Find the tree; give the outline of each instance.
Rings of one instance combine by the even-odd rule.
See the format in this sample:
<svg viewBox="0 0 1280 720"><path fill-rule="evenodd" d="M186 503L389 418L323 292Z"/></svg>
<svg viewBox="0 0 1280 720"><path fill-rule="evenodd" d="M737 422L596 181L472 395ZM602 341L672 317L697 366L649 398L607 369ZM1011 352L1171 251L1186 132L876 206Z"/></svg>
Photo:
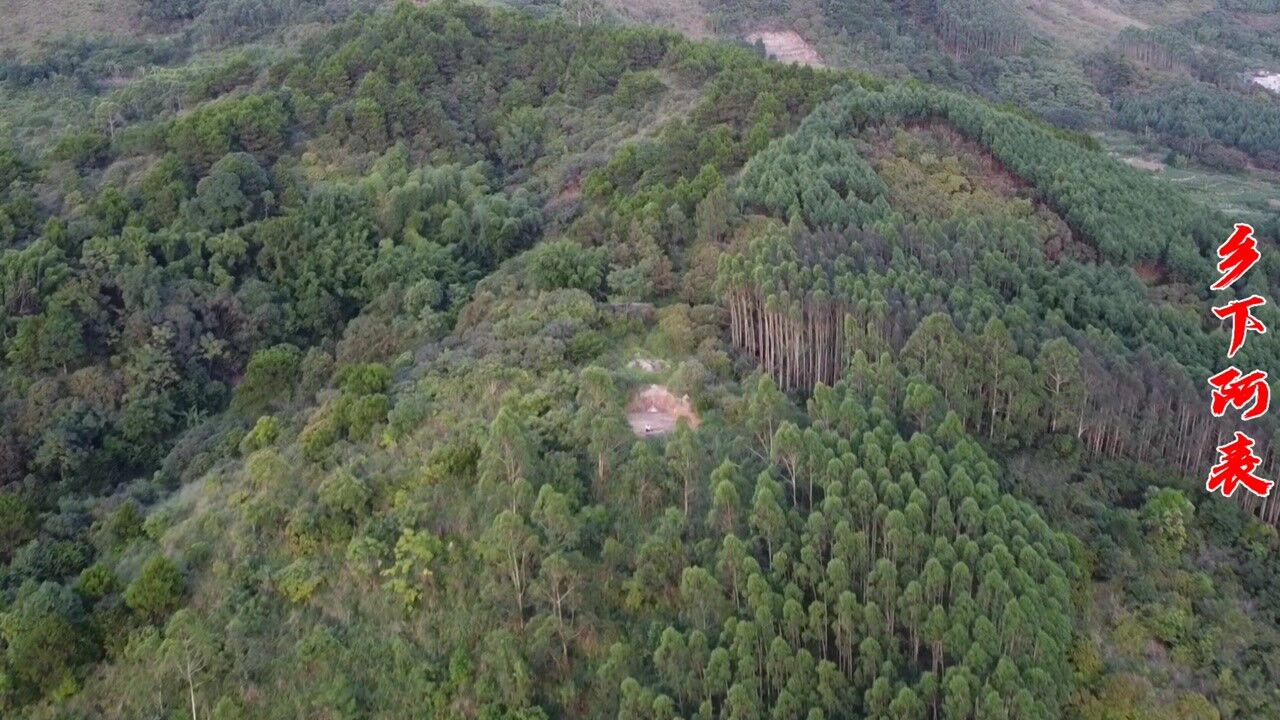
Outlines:
<svg viewBox="0 0 1280 720"><path fill-rule="evenodd" d="M268 176L251 154L241 152L228 154L212 166L208 174L197 183L195 197L191 205L197 223L213 232L217 232L238 226L258 217L271 206L273 200L269 192L270 182Z"/></svg>
<svg viewBox="0 0 1280 720"><path fill-rule="evenodd" d="M181 609L171 617L165 628L165 639L161 646L164 662L180 676L187 689L192 720L199 720L196 692L203 683L202 675L210 670L217 659L218 649L216 639L202 620L191 609Z"/></svg>
<svg viewBox="0 0 1280 720"><path fill-rule="evenodd" d="M581 577L578 567L578 557L572 553L555 552L542 560L537 581L535 587L550 612L555 635L559 642L561 652L558 660L562 671L569 668L569 643L577 637L574 626L580 591Z"/></svg>
<svg viewBox="0 0 1280 720"><path fill-rule="evenodd" d="M481 452L480 466L483 473L510 485L519 480L528 480L527 475L534 461L535 445L534 440L526 431L518 410L505 405L499 411L490 426L489 433Z"/></svg>
<svg viewBox="0 0 1280 720"><path fill-rule="evenodd" d="M600 291L604 278L604 252L600 248L585 249L578 243L568 239L562 239L541 244L528 253L530 278L537 289L544 291L563 289L578 289L594 294Z"/></svg>
<svg viewBox="0 0 1280 720"><path fill-rule="evenodd" d="M15 492L1 491L0 496L0 560L7 560L17 548L25 543L33 534L36 517L28 502Z"/></svg>
<svg viewBox="0 0 1280 720"><path fill-rule="evenodd" d="M751 526L765 542L766 558L772 559L775 547L780 540L785 529L786 517L777 499L778 492L777 485L769 475L767 470L758 475L754 496L752 511L749 518Z"/></svg>
<svg viewBox="0 0 1280 720"><path fill-rule="evenodd" d="M158 623L178 608L185 590L186 582L182 573L172 561L162 555L153 555L144 565L139 575L126 587L124 598L128 607L138 613L146 622Z"/></svg>
<svg viewBox="0 0 1280 720"><path fill-rule="evenodd" d="M302 355L297 347L289 344L281 344L256 352L250 360L243 379L236 390L233 406L249 417L257 416L273 405L292 397L292 389L297 380Z"/></svg>
<svg viewBox="0 0 1280 720"><path fill-rule="evenodd" d="M525 599L531 580L531 564L539 549L540 544L521 516L510 510L503 510L495 519L482 538L479 550L501 580L499 586L506 585L510 603L515 606L517 623L523 628L524 624Z"/></svg>
<svg viewBox="0 0 1280 720"><path fill-rule="evenodd" d="M1195 510L1194 506L1181 491L1173 488L1151 488L1141 511L1142 522L1155 548L1167 558L1177 557L1182 551L1186 543L1188 535L1187 525L1191 520Z"/></svg>
<svg viewBox="0 0 1280 720"><path fill-rule="evenodd" d="M686 620L694 627L707 633L719 626L724 600L724 592L720 584L711 573L698 565L683 569L680 584L680 594Z"/></svg>
<svg viewBox="0 0 1280 720"><path fill-rule="evenodd" d="M741 470L737 465L726 459L710 474L709 483L712 489L712 507L708 514L707 523L723 535L729 535L735 531L742 512L741 501L738 488L741 482Z"/></svg>
<svg viewBox="0 0 1280 720"><path fill-rule="evenodd" d="M1058 432L1060 427L1068 427L1078 414L1085 395L1079 352L1064 338L1056 338L1045 343L1036 361L1043 387L1047 395L1046 409L1050 419L1050 432Z"/></svg>
<svg viewBox="0 0 1280 720"><path fill-rule="evenodd" d="M78 598L66 587L50 582L39 584L29 583L20 588L16 601L0 618L0 635L3 639L8 670L18 683L18 689L24 693L37 695L45 693L70 680L80 665L93 659L96 651L89 635L82 606Z"/></svg>
<svg viewBox="0 0 1280 720"><path fill-rule="evenodd" d="M605 6L602 0L563 0L564 11L575 24L579 26L594 24L599 22L604 18Z"/></svg>
<svg viewBox="0 0 1280 720"><path fill-rule="evenodd" d="M497 154L504 166L511 170L517 170L531 163L541 155L547 131L547 123L541 111L535 108L526 106L513 110L498 128Z"/></svg>
<svg viewBox="0 0 1280 720"><path fill-rule="evenodd" d="M665 457L675 476L681 483L680 498L683 515L686 519L690 517L691 504L696 501L695 495L698 485L698 478L701 472L702 458L704 454L693 431L687 422L681 421L677 425L676 431L668 441L665 448Z"/></svg>

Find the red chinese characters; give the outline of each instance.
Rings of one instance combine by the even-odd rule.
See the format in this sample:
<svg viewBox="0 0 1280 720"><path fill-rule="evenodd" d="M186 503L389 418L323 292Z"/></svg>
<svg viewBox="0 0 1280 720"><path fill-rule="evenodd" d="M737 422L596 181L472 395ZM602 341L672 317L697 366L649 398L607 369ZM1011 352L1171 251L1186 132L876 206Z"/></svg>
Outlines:
<svg viewBox="0 0 1280 720"><path fill-rule="evenodd" d="M1225 305L1212 308L1213 314L1220 319L1231 321L1232 326L1230 347L1227 354L1228 358L1234 357L1244 343L1248 332L1252 331L1263 335L1268 331L1263 323L1253 315L1253 309L1266 304L1266 299L1256 294L1244 299L1230 302Z"/></svg>
<svg viewBox="0 0 1280 720"><path fill-rule="evenodd" d="M1244 411L1240 418L1245 421L1261 417L1269 411L1270 394L1267 379L1268 374L1264 371L1256 370L1246 374L1237 368L1232 366L1208 379L1208 383L1213 387L1211 413L1216 417L1223 417L1228 406Z"/></svg>
<svg viewBox="0 0 1280 720"><path fill-rule="evenodd" d="M1262 461L1254 451L1255 440L1245 433L1236 430L1231 441L1217 448L1218 462L1210 469L1205 489L1231 498L1240 486L1260 497L1267 497L1275 483L1255 474ZM1207 379L1211 389L1211 412L1216 417L1223 417L1229 407L1241 411L1241 420L1248 421L1264 416L1269 410L1270 392L1267 373L1261 370L1243 371L1233 365ZM1216 268L1223 275L1209 287L1215 291L1229 288L1261 259L1251 225L1236 223L1234 233L1218 249L1219 261ZM1266 334L1266 325L1254 315L1254 310L1266 305L1266 299L1256 294L1211 309L1215 317L1231 322L1231 337L1227 358L1233 358L1244 345L1250 332Z"/></svg>
<svg viewBox="0 0 1280 720"><path fill-rule="evenodd" d="M1257 248L1257 242L1253 235L1253 229L1249 224L1238 223L1229 239L1216 250L1220 260L1216 267L1223 276L1209 287L1213 290L1222 290L1230 287L1258 262L1261 256Z"/></svg>
<svg viewBox="0 0 1280 720"><path fill-rule="evenodd" d="M1254 472L1261 463L1261 459L1253 451L1254 440L1245 434L1236 430L1232 441L1217 448L1219 462L1211 469L1206 485L1208 492L1220 492L1226 497L1231 497L1241 485L1254 494L1265 498L1269 494L1274 482L1258 477Z"/></svg>

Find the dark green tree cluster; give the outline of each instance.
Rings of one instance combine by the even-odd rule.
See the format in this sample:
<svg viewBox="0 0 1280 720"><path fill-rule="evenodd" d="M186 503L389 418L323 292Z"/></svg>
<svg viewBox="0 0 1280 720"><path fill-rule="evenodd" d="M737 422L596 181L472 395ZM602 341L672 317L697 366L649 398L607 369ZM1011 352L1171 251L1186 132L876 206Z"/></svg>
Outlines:
<svg viewBox="0 0 1280 720"><path fill-rule="evenodd" d="M1212 164L1237 170L1252 165L1274 169L1280 166L1280 102L1268 92L1237 93L1217 88L1210 84L1180 84L1120 95L1113 103L1118 124L1131 130L1154 132L1176 149Z"/></svg>
<svg viewBox="0 0 1280 720"><path fill-rule="evenodd" d="M680 575L679 622L657 634L650 661L652 681L622 683L619 717L753 717L1032 718L1057 716L1072 690L1064 655L1072 636L1071 584L1074 572L1069 545L1028 506L1000 494L989 463L972 440L964 438L954 417L932 436L917 432L909 441L894 433L886 407L902 377L879 373L817 390L807 409L812 425L804 430L784 420L758 449L769 454L769 466L751 482L749 472L727 461L710 474L714 498L708 520L719 532L708 545L706 564L685 566Z"/></svg>
<svg viewBox="0 0 1280 720"><path fill-rule="evenodd" d="M924 381L914 397L923 415L953 410L971 431L995 442L1024 448L1045 442L1078 443L1090 455L1162 460L1188 473L1198 472L1216 461L1215 447L1226 426L1202 411L1209 398L1200 378L1224 366L1221 328L1206 321L1211 297L1176 283L1175 257L1183 279L1200 282L1212 268L1210 228L1230 229L1224 218L1189 203L1175 207L1162 199L1170 214L1158 222L1164 241L1131 231L1166 191L1153 183L1121 184L1128 171L1014 116L909 90L878 93L856 88L816 110L793 134L775 142L747 165L737 193L745 208L793 219L788 230L773 226L720 260L719 289L730 315L730 341L752 354L787 389L806 388L839 377L856 350L897 353ZM1058 209L1074 233L1067 233L1029 205L979 195L970 188L992 169L945 166L922 179L919 160L883 158L880 118L922 121L932 116L980 144L1002 167L1030 184L1028 198ZM1274 343L1263 335L1252 340L1237 361L1268 368L1273 364ZM1063 180L1075 172L1090 172L1095 182L1085 193ZM1275 276L1270 264L1247 292L1270 292ZM1274 523L1279 506L1245 499L1246 505ZM945 152L962 140L937 130L945 144L916 150ZM1134 269L1093 261L1093 251L1112 263L1134 263ZM1263 423L1261 437L1269 443L1275 426ZM850 159L834 168L824 163L830 157ZM1152 281L1169 289L1153 299ZM1275 467L1274 451L1265 451L1266 468Z"/></svg>
<svg viewBox="0 0 1280 720"><path fill-rule="evenodd" d="M569 4L570 23L451 3L390 7L314 34L280 53L248 50L182 68L130 68L139 78L92 101L92 125L0 158L0 514L0 715L36 718L442 717L463 720L574 718L942 718L1271 717L1275 709L1279 541L1273 528L1191 489L1218 430L1206 417L1200 378L1219 365L1224 332L1207 324L1202 284L1223 219L1106 159L1079 136L963 97L853 74L771 65L744 48L693 43L653 29L596 26L597 4ZM174 11L250 36L287 21L343 16L353 3L205 1ZM956 61L930 33L910 62L954 79L990 60L997 75L1024 58L991 56L1005 40L957 35ZM669 435L628 426L648 413L649 384L664 383L683 418ZM896 7L838 3L866 29L910 21ZM1238 361L1272 369L1271 335L1253 341ZM90 48L67 65L99 73L111 59ZM1276 265L1270 259L1243 290L1271 292ZM741 19L782 6L752 2Z"/></svg>

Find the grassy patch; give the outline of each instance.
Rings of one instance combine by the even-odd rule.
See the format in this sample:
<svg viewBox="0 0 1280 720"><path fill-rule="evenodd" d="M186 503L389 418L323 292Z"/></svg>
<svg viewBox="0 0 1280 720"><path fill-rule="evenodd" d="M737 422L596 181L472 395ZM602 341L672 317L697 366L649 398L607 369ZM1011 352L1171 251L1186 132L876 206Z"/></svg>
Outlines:
<svg viewBox="0 0 1280 720"><path fill-rule="evenodd" d="M1153 142L1147 142L1139 135L1122 131L1109 131L1096 134L1108 152L1134 166L1148 171L1182 188L1200 199L1233 217L1244 218L1256 218L1260 215L1273 214L1280 210L1276 204L1280 197L1280 173L1258 170L1239 173L1231 173L1213 169L1189 161L1181 166L1166 165L1164 160L1169 150Z"/></svg>
<svg viewBox="0 0 1280 720"><path fill-rule="evenodd" d="M4 0L0 7L4 20L0 25L0 51L12 51L22 54L29 54L46 42L70 36L89 35L106 35L114 37L126 37L140 34L141 30L136 13L136 3L132 0L62 0L54 4L37 0Z"/></svg>

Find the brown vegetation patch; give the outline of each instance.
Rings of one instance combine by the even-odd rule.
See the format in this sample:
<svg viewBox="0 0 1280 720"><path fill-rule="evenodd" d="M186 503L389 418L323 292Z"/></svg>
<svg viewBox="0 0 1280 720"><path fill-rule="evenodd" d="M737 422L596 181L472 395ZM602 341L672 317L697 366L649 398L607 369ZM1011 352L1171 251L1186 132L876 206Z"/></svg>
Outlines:
<svg viewBox="0 0 1280 720"><path fill-rule="evenodd" d="M700 419L696 413L688 396L678 398L665 387L660 385L649 385L635 394L627 408L628 421L634 433L639 437L645 437L669 434L674 430L679 420L684 418L691 428L696 428L700 423Z"/></svg>
<svg viewBox="0 0 1280 720"><path fill-rule="evenodd" d="M1004 197L1025 196L1031 192L1033 186L1010 170L984 146L968 138L944 121L932 119L905 124L903 132L913 139L923 143L927 150L939 155L943 154L955 156L962 164L965 175L982 187ZM903 150L900 143L882 142L877 144L877 158Z"/></svg>
<svg viewBox="0 0 1280 720"><path fill-rule="evenodd" d="M640 23L669 27L696 39L710 37L705 10L702 4L696 0L612 0L610 4L614 10L623 16Z"/></svg>
<svg viewBox="0 0 1280 720"><path fill-rule="evenodd" d="M1156 263L1150 262L1145 262L1135 265L1134 270L1138 277L1146 284L1151 286L1162 285L1168 282L1168 274L1166 268Z"/></svg>
<svg viewBox="0 0 1280 720"><path fill-rule="evenodd" d="M31 0L4 0L0 5L5 21L0 27L0 50L12 50L29 56L44 42L61 40L67 36L104 35L115 37L127 37L141 34L134 11L136 4L130 0L64 0L53 4Z"/></svg>
<svg viewBox="0 0 1280 720"><path fill-rule="evenodd" d="M1148 23L1127 13L1119 4L1108 1L1100 2L1093 0L1032 0L1026 4L1026 17L1031 26L1041 34L1062 39L1069 44L1081 48L1096 48L1104 45L1127 27L1146 29L1150 27Z"/></svg>
<svg viewBox="0 0 1280 720"><path fill-rule="evenodd" d="M1269 13L1238 12L1233 15L1238 21L1249 29L1261 32L1267 32L1280 30L1280 15Z"/></svg>
<svg viewBox="0 0 1280 720"><path fill-rule="evenodd" d="M1126 157L1122 160L1130 166L1138 169L1157 172L1164 168L1164 164L1158 161L1139 157Z"/></svg>
<svg viewBox="0 0 1280 720"><path fill-rule="evenodd" d="M751 43L761 42L769 55L778 61L787 64L800 64L815 67L825 67L824 62L819 54L804 38L794 31L756 31L747 35L746 40Z"/></svg>
<svg viewBox="0 0 1280 720"><path fill-rule="evenodd" d="M1037 198L1034 187L1007 167L984 146L961 133L943 120L930 120L908 124L901 128L878 128L869 138L871 145L868 158L889 187L889 204L917 219L947 219L957 216L988 215L997 211L1022 216L1032 212L1043 228L1044 252L1047 259L1055 261L1065 256L1083 260L1096 259L1096 250L1076 236L1064 220L1049 206Z"/></svg>

